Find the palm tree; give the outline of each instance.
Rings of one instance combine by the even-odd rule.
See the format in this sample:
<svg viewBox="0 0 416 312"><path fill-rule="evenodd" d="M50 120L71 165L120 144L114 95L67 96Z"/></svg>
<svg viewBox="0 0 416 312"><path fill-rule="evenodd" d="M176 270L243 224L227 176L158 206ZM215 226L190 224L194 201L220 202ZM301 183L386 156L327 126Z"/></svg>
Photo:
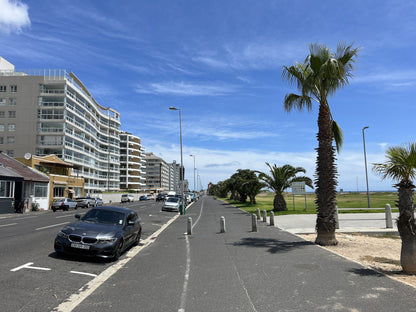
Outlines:
<svg viewBox="0 0 416 312"><path fill-rule="evenodd" d="M414 215L413 196L415 186L412 181L416 176L416 143L411 143L404 147L399 146L388 148L386 152L387 161L384 163L378 163L373 165L373 170L377 173L381 175L383 179L390 178L398 182L394 187L398 188L398 201L399 217L397 221L398 230L402 241L401 254L401 266L406 273L412 274L416 274L416 227Z"/></svg>
<svg viewBox="0 0 416 312"><path fill-rule="evenodd" d="M313 185L312 181L309 177L303 176L295 176L299 173L306 173L305 169L301 167L294 167L288 164L278 167L275 163L272 167L267 161L266 164L270 170L270 175L259 171L259 179L265 183L268 188L272 189L275 193L273 204L273 211L286 211L287 207L286 202L284 198L283 193L287 188L290 188L293 182L305 182L305 184L313 189Z"/></svg>
<svg viewBox="0 0 416 312"><path fill-rule="evenodd" d="M319 107L318 122L318 133L317 164L315 177L317 213L318 211L316 227L317 233L316 243L322 245L334 245L338 243L335 236L335 219L336 199L337 171L335 163L335 149L331 142L335 141L338 153L342 144L342 133L338 125L333 119L328 102L328 97L332 95L339 89L348 84L353 66L354 59L358 53L358 48L353 48L342 43L337 45L337 51L332 53L326 45L310 44L310 53L302 64L298 63L289 67L284 67L282 77L297 86L300 94L286 94L284 101L284 109L289 112L294 109L302 110L306 108L310 111L312 107L312 100L318 103Z"/></svg>

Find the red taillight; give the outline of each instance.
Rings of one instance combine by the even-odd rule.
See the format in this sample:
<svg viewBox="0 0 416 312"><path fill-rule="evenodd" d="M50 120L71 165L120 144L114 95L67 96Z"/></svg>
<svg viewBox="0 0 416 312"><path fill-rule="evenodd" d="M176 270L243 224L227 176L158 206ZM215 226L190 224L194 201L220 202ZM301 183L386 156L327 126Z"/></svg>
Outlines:
<svg viewBox="0 0 416 312"><path fill-rule="evenodd" d="M62 205L63 207L64 203L63 201L61 205Z"/></svg>

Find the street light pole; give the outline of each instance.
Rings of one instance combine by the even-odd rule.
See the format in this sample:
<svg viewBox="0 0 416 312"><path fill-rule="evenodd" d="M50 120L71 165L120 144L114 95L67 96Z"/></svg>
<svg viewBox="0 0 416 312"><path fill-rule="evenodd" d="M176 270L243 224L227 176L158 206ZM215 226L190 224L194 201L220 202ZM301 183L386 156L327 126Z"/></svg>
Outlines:
<svg viewBox="0 0 416 312"><path fill-rule="evenodd" d="M195 169L196 171L195 164L195 155L188 155L192 157L193 157L194 161L194 173L193 171L194 175L194 193L195 195L196 187L196 182Z"/></svg>
<svg viewBox="0 0 416 312"><path fill-rule="evenodd" d="M369 191L368 178L367 167L366 152L365 139L365 135L364 130L369 128L370 127L366 126L362 129L363 140L364 154L365 166L366 180L367 194L368 208L370 208L370 198Z"/></svg>
<svg viewBox="0 0 416 312"><path fill-rule="evenodd" d="M185 214L186 210L184 206L184 180L183 161L182 141L182 136L181 117L181 110L180 108L176 108L172 106L168 108L171 110L178 110L179 112L180 132L180 148L181 160L180 177L179 177L181 181L181 198L180 213L181 215ZM182 180L181 178L182 175Z"/></svg>

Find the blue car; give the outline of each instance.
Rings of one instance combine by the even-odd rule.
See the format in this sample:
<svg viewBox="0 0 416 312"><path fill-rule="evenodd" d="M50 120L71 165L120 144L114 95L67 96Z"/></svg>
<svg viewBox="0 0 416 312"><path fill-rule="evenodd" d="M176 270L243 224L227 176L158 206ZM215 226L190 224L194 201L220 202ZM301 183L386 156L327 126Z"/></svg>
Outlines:
<svg viewBox="0 0 416 312"><path fill-rule="evenodd" d="M143 195L139 197L139 200L142 201L147 200L147 197L144 195Z"/></svg>
<svg viewBox="0 0 416 312"><path fill-rule="evenodd" d="M86 213L82 218L79 214L75 215L78 220L66 226L57 234L54 244L54 249L58 255L62 253L76 255L95 257L109 258L116 261L126 249L133 245L137 245L140 241L142 228L141 225L141 219L136 212L128 208L110 207L95 207Z"/></svg>

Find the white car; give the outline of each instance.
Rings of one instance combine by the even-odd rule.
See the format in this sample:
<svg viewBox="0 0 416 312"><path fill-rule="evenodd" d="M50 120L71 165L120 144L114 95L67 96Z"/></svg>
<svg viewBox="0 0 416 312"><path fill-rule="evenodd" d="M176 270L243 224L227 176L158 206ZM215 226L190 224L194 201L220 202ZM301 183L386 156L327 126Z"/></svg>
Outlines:
<svg viewBox="0 0 416 312"><path fill-rule="evenodd" d="M121 197L121 203L129 202L133 202L134 200L134 196L130 194L123 194Z"/></svg>
<svg viewBox="0 0 416 312"><path fill-rule="evenodd" d="M154 200L155 198L153 194L149 194L148 196L147 194L147 200Z"/></svg>

